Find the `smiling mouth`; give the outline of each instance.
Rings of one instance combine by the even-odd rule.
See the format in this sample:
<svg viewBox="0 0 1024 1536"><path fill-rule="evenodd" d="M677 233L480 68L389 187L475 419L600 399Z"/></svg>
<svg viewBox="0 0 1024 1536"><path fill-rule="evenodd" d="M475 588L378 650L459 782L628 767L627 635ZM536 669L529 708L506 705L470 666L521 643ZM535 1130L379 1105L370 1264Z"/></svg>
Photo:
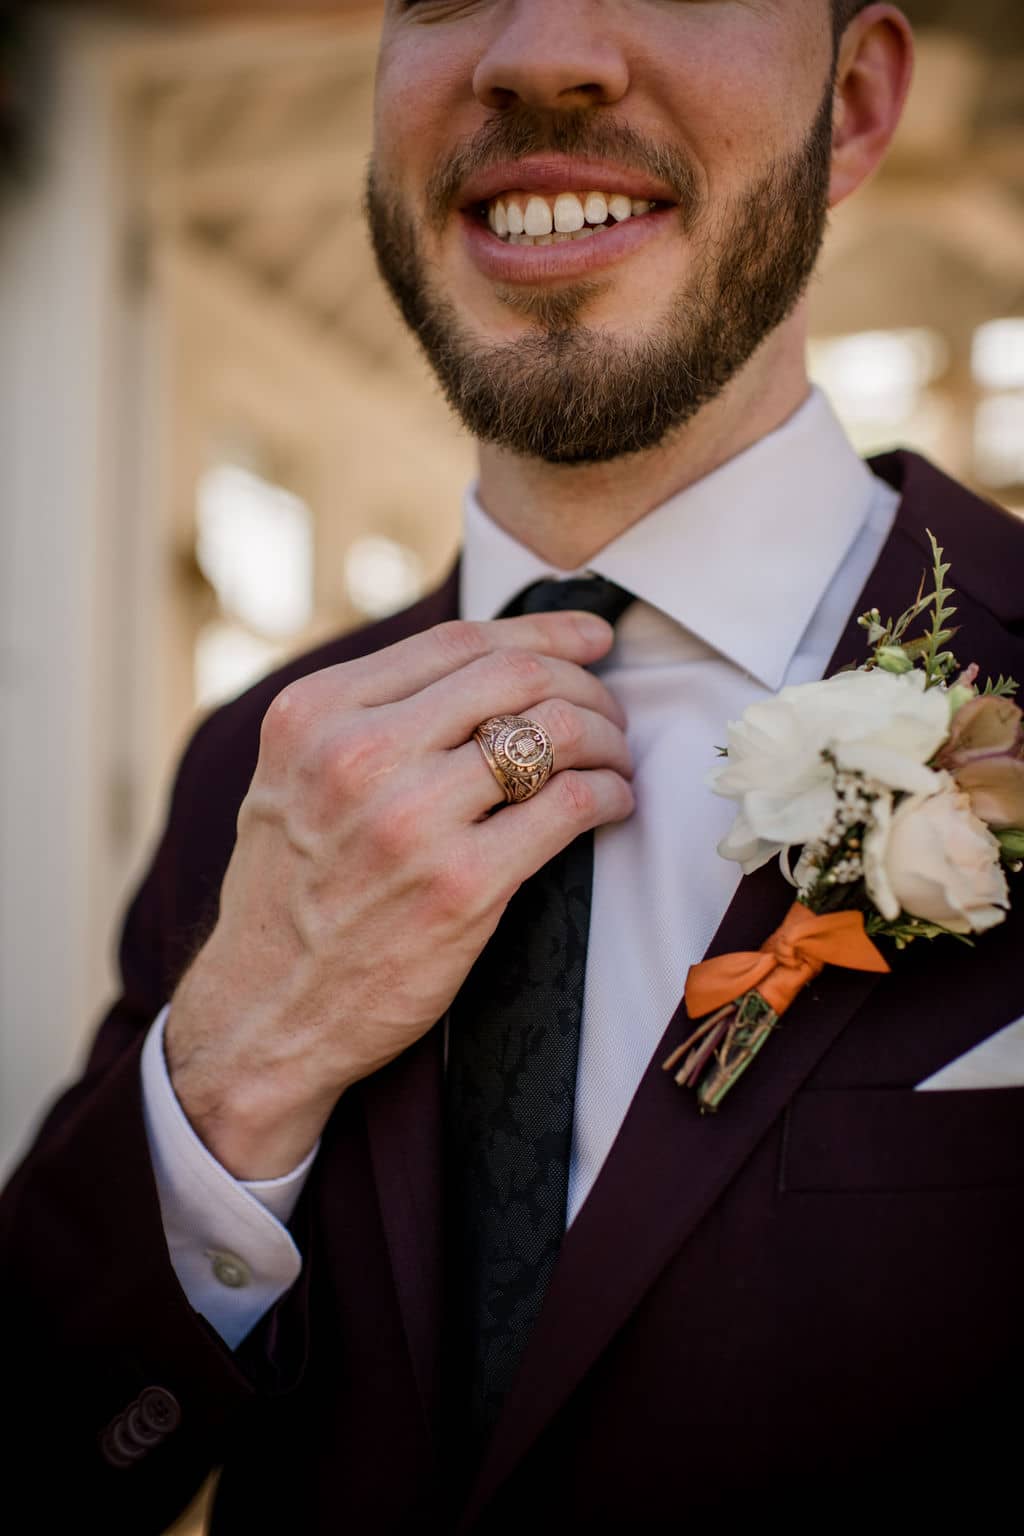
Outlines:
<svg viewBox="0 0 1024 1536"><path fill-rule="evenodd" d="M472 211L480 224L486 225L500 242L513 245L544 246L591 238L630 220L641 218L674 206L670 203L631 198L627 193L608 193L600 191L564 192L549 196L533 192L510 191L476 205Z"/></svg>

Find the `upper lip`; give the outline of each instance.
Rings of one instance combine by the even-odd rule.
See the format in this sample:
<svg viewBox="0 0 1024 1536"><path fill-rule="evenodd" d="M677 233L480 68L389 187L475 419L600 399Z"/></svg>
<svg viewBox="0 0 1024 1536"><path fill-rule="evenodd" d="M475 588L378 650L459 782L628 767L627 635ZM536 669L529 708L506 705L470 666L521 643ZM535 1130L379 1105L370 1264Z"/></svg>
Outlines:
<svg viewBox="0 0 1024 1536"><path fill-rule="evenodd" d="M460 191L459 206L465 208L487 202L503 193L515 190L548 194L566 191L622 193L639 200L674 203L678 201L677 194L668 184L635 169L606 162L549 155L504 161L487 167L467 180Z"/></svg>

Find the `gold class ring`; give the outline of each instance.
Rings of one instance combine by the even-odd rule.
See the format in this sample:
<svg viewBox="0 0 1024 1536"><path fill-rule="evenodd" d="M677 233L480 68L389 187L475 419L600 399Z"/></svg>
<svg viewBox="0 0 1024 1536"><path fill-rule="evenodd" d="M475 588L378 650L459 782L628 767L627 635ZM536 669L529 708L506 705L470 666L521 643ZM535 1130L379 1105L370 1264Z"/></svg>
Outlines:
<svg viewBox="0 0 1024 1536"><path fill-rule="evenodd" d="M473 734L508 804L523 802L537 794L550 777L554 762L552 741L546 730L534 720L521 715L502 715L489 718L480 724Z"/></svg>

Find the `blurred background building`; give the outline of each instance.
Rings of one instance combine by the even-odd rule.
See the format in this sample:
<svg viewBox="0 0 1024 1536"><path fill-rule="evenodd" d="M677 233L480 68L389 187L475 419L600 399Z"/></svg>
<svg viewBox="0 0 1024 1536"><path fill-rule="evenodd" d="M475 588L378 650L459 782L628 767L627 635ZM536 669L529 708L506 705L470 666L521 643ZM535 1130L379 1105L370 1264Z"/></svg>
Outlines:
<svg viewBox="0 0 1024 1536"><path fill-rule="evenodd" d="M112 989L116 920L158 827L171 764L199 712L312 639L401 606L441 577L457 545L461 489L472 474L472 447L452 422L377 281L360 215L379 5L369 0L274 5L242 0L165 0L107 5L0 7L0 853L0 1156L8 1165L48 1098L77 1062L89 1029ZM920 32L918 73L906 122L885 172L835 215L813 301L813 368L865 452L901 441L995 497L1024 511L1024 9L1019 0L907 0Z"/></svg>

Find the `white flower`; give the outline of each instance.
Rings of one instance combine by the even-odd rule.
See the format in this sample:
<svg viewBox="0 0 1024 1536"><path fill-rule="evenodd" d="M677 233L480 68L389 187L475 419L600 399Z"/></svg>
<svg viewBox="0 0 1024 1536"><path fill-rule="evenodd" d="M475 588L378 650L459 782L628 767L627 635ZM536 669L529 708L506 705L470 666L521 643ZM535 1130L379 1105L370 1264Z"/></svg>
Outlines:
<svg viewBox="0 0 1024 1536"><path fill-rule="evenodd" d="M736 820L718 852L741 863L748 874L786 847L824 837L836 809L834 768L857 772L887 789L921 795L934 794L942 779L926 766L949 732L949 706L943 689L926 690L923 671L896 675L877 670L845 672L824 681L785 688L773 699L753 704L729 728L727 763L710 781L716 793L740 802Z"/></svg>
<svg viewBox="0 0 1024 1536"><path fill-rule="evenodd" d="M983 931L1003 921L1009 902L1008 886L1000 864L1000 845L984 823L972 812L970 798L943 773L940 791L930 795L912 795L901 802L893 812L889 796L875 802L873 824L864 841L865 878L869 894L883 916L892 922L903 912L961 934Z"/></svg>

